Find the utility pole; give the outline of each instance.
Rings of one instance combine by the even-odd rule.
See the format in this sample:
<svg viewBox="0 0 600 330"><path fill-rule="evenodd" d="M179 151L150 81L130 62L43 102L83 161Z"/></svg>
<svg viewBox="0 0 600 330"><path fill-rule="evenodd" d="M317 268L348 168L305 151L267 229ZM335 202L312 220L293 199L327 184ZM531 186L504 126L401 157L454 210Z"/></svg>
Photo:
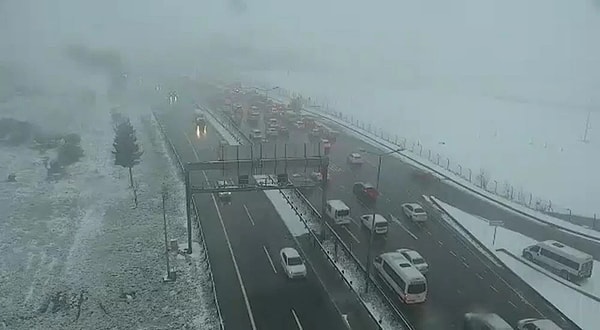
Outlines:
<svg viewBox="0 0 600 330"><path fill-rule="evenodd" d="M590 124L591 110L589 110L587 116L586 121L583 138L583 142L587 143L588 142L587 138L589 129L590 128Z"/></svg>
<svg viewBox="0 0 600 330"><path fill-rule="evenodd" d="M167 232L166 209L166 200L168 196L167 186L163 183L162 188L162 204L163 218L164 232L165 254L166 261L167 273L163 280L165 282L169 282L174 281L173 273L171 271L169 259L169 252Z"/></svg>

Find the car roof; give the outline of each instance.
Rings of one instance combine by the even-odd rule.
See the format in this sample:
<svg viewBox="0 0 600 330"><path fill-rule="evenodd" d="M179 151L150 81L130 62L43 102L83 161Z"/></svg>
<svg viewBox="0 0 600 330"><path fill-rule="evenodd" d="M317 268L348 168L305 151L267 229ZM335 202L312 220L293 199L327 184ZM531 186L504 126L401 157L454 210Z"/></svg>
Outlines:
<svg viewBox="0 0 600 330"><path fill-rule="evenodd" d="M387 222L387 219L383 216L379 214L376 214L375 217L375 221L376 223L380 223ZM368 214L364 214L363 216L368 216L370 218L372 217L372 213Z"/></svg>
<svg viewBox="0 0 600 330"><path fill-rule="evenodd" d="M350 155L353 157L360 157L362 156L358 153L351 153Z"/></svg>
<svg viewBox="0 0 600 330"><path fill-rule="evenodd" d="M300 256L296 249L295 249L291 247L286 247L280 250L281 253L285 253L285 254L288 258L293 257L300 257Z"/></svg>
<svg viewBox="0 0 600 330"><path fill-rule="evenodd" d="M327 203L332 207L338 209L349 209L349 207L341 200L328 200Z"/></svg>
<svg viewBox="0 0 600 330"><path fill-rule="evenodd" d="M558 250L569 255L573 256L581 261L585 260L594 259L591 255L578 250L560 242L553 240L545 240L547 241L542 241L537 244L542 247L551 249L555 251Z"/></svg>
<svg viewBox="0 0 600 330"><path fill-rule="evenodd" d="M418 203L405 203L405 205L409 205L413 207L414 208L424 208Z"/></svg>
<svg viewBox="0 0 600 330"><path fill-rule="evenodd" d="M531 324L533 324L543 330L561 330L561 328L552 321L548 319L538 319L536 320L531 322Z"/></svg>
<svg viewBox="0 0 600 330"><path fill-rule="evenodd" d="M395 271L402 271L408 278L415 279L425 279L422 273L409 262L401 253L395 251L393 252L386 252L380 256L385 259ZM400 264L405 264L405 267L401 267Z"/></svg>
<svg viewBox="0 0 600 330"><path fill-rule="evenodd" d="M408 249L404 249L402 252L410 256L411 260L412 259L420 258L423 259L423 257L416 251Z"/></svg>
<svg viewBox="0 0 600 330"><path fill-rule="evenodd" d="M258 129L253 129L254 134L255 133L258 132L262 132Z"/></svg>
<svg viewBox="0 0 600 330"><path fill-rule="evenodd" d="M506 321L497 314L493 313L469 313L465 314L472 318L476 318L481 320L495 327L498 327L498 329L507 329L505 330L512 329L512 328Z"/></svg>

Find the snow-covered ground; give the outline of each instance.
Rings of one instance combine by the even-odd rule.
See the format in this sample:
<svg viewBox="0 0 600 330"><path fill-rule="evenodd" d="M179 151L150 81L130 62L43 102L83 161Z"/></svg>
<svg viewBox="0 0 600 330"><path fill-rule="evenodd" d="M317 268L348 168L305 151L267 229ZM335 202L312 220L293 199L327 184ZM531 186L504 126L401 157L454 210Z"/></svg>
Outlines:
<svg viewBox="0 0 600 330"><path fill-rule="evenodd" d="M520 261L497 249L504 249L519 258L524 247L537 243L537 241L521 234L502 227L496 227L496 236L494 242L494 227L489 225L489 221L498 219L486 219L472 215L432 197L444 210L460 223L481 243L491 251L520 277L583 329L593 329L597 327L597 316L600 311L600 303L570 287L574 284L561 279L550 272L534 266L538 271L527 265L525 260ZM580 288L595 296L600 298L600 276L596 270L592 277L580 283ZM600 265L599 261L594 261L594 269L597 270ZM452 220L444 217L453 226Z"/></svg>
<svg viewBox="0 0 600 330"><path fill-rule="evenodd" d="M50 94L31 99L11 99L10 104L0 104L2 115L31 120L62 133L76 133L81 135L81 144L85 154L80 162L68 167L67 177L56 182L47 182L41 154L28 147L0 147L0 178L16 172L17 183L0 182L0 295L0 329L51 329L144 328L163 329L184 328L209 329L219 328L206 268L195 256L172 256L171 266L177 268L178 280L173 283L161 283L166 272L165 261L161 201L161 186L166 182L170 195L167 205L169 238L185 239L185 226L183 189L160 138L148 115L141 121L140 116L146 109L130 109L131 119L144 152L141 164L134 168L134 176L138 189L139 207L134 209L126 169L115 167L111 153L113 134L109 113L110 105L100 96L96 106L85 105L72 94ZM199 244L195 252L203 254Z"/></svg>
<svg viewBox="0 0 600 330"><path fill-rule="evenodd" d="M482 0L461 0L450 6L444 1L385 1L372 6L362 3L351 4L333 0L326 5L309 0L294 8L295 17L285 16L277 2L265 0L269 8L261 8L262 21L279 25L272 31L256 31L262 42L280 35L279 50L287 38L291 48L298 47L311 54L310 59L324 62L309 69L292 59L276 68L242 72L240 80L267 88L275 86L309 97L321 107L343 112L347 116L412 143L421 144L425 152L449 158L453 168L471 169L473 173L485 172L492 189L502 193L506 191L551 202L554 212L567 213L569 208L576 214L592 217L595 212L600 218L600 180L593 180L600 157L600 100L597 95L600 74L598 62L600 51L595 33L600 25L597 1L566 2L559 0L504 1ZM333 19L324 13L324 6L344 12ZM582 142L588 115L590 119L586 143ZM265 23L251 21L255 29L263 28ZM303 16L310 13L310 23L299 22Z"/></svg>
<svg viewBox="0 0 600 330"><path fill-rule="evenodd" d="M249 83L261 86L282 86L311 100L322 109L341 112L350 119L372 130L398 140L422 149L424 154L438 155L445 162L449 158L451 168L456 172L460 167L465 174L469 168L474 176L483 172L488 179L488 189L504 196L512 192L513 198L520 196L528 201L530 193L533 201L541 199L543 204L550 205L552 211L567 214L569 208L575 214L591 217L595 214L600 218L600 180L590 180L596 173L595 165L600 161L600 131L592 129L588 131L587 143L582 142L583 132L588 114L588 110L566 106L535 104L486 96L431 90L389 90L384 87L372 90L370 86L357 85L351 88L329 91L337 86L332 82L323 82L324 78L316 75L295 80L284 74L263 73L266 77L259 79L261 73L252 72L253 79L247 78ZM590 127L600 120L600 113L590 112ZM352 98L343 102L343 97Z"/></svg>

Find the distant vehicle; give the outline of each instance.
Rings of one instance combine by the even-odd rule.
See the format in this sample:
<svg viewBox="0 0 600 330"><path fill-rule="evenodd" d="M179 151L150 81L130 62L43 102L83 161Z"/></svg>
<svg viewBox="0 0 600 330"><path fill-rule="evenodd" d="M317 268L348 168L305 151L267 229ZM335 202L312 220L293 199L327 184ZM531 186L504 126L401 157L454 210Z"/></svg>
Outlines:
<svg viewBox="0 0 600 330"><path fill-rule="evenodd" d="M298 129L304 129L305 127L305 126L304 122L300 120L301 121L297 121L294 123L294 127Z"/></svg>
<svg viewBox="0 0 600 330"><path fill-rule="evenodd" d="M309 137L316 138L320 137L320 130L317 128L313 128L310 132L309 134L311 136Z"/></svg>
<svg viewBox="0 0 600 330"><path fill-rule="evenodd" d="M416 203L405 203L401 205L401 207L404 213L408 218L414 222L423 222L427 221L427 214L420 204Z"/></svg>
<svg viewBox="0 0 600 330"><path fill-rule="evenodd" d="M429 269L429 265L428 264L422 256L416 251L409 249L404 248L402 249L395 250L400 253L416 268L423 274L427 273Z"/></svg>
<svg viewBox="0 0 600 330"><path fill-rule="evenodd" d="M375 227L374 231L372 227L373 223L373 214L366 214L361 216L361 221L363 226L364 226L370 231L372 231L377 234L386 234L388 231L388 221L382 215L378 214L375 215Z"/></svg>
<svg viewBox="0 0 600 330"><path fill-rule="evenodd" d="M253 129L251 133L250 134L250 138L253 139L262 139L263 137L262 131L258 129Z"/></svg>
<svg viewBox="0 0 600 330"><path fill-rule="evenodd" d="M275 118L270 118L268 123L269 127L277 127L278 125L278 120Z"/></svg>
<svg viewBox="0 0 600 330"><path fill-rule="evenodd" d="M249 115L248 118L248 122L254 124L256 124L258 121L260 117L260 113L256 111L252 111Z"/></svg>
<svg viewBox="0 0 600 330"><path fill-rule="evenodd" d="M266 135L269 137L277 137L278 135L278 129L275 127L269 127L267 130Z"/></svg>
<svg viewBox="0 0 600 330"><path fill-rule="evenodd" d="M546 319L541 319L530 318L521 320L517 324L517 330L563 330L557 325L553 321Z"/></svg>
<svg viewBox="0 0 600 330"><path fill-rule="evenodd" d="M507 322L498 315L494 313L465 313L464 318L463 329L468 330L514 330Z"/></svg>
<svg viewBox="0 0 600 330"><path fill-rule="evenodd" d="M289 136L289 132L288 128L284 126L280 126L279 129L279 134L283 136L287 137Z"/></svg>
<svg viewBox="0 0 600 330"><path fill-rule="evenodd" d="M220 200L223 201L231 201L232 192L218 192L217 194ZM235 186L231 180L220 180L218 181L217 182L217 186L220 188Z"/></svg>
<svg viewBox="0 0 600 330"><path fill-rule="evenodd" d="M310 174L310 178L314 181L321 182L323 179L322 173L317 171L315 171ZM329 181L329 176L328 179Z"/></svg>
<svg viewBox="0 0 600 330"><path fill-rule="evenodd" d="M280 250L280 258L281 264L284 270L287 277L291 279L300 278L305 278L307 274L307 270L305 265L302 259L296 249L289 247L287 247Z"/></svg>
<svg viewBox="0 0 600 330"><path fill-rule="evenodd" d="M423 274L416 269L401 253L395 252L387 252L376 257L374 261L374 266L379 275L392 290L397 294L399 299L406 304L422 303L426 301L427 291L427 281Z"/></svg>
<svg viewBox="0 0 600 330"><path fill-rule="evenodd" d="M359 153L352 153L348 155L347 159L347 163L351 164L352 165L361 165L365 162L364 161L362 157Z"/></svg>
<svg viewBox="0 0 600 330"><path fill-rule="evenodd" d="M546 240L527 247L523 250L522 254L525 259L535 262L556 271L564 278L569 280L574 279L581 279L591 277L593 268L593 256L575 249L557 241L551 240Z"/></svg>
<svg viewBox="0 0 600 330"><path fill-rule="evenodd" d="M262 138L260 141L260 143L265 144L271 142L266 138Z"/></svg>
<svg viewBox="0 0 600 330"><path fill-rule="evenodd" d="M352 222L350 215L350 209L343 201L339 200L328 200L326 204L326 214L335 224L342 225L348 224Z"/></svg>
<svg viewBox="0 0 600 330"><path fill-rule="evenodd" d="M370 204L374 204L378 198L379 194L375 187L371 183L357 182L353 186L353 192L358 199L364 203Z"/></svg>

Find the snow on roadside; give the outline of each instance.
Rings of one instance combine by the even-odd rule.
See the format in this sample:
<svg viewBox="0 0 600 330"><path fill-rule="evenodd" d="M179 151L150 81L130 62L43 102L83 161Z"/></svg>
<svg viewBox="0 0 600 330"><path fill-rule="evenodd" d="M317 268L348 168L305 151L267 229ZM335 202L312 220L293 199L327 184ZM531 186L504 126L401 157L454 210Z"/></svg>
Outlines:
<svg viewBox="0 0 600 330"><path fill-rule="evenodd" d="M475 196L483 200L489 201L488 199L496 200L509 205L514 208L524 213L556 225L556 226L568 229L588 235L600 239L600 234L598 231L547 215L543 213L497 195L485 189L479 187L475 184L475 180L476 173L472 173L471 178L472 182L462 177L467 174L459 175L450 168L446 168L437 164L433 161L421 156L415 150L411 151L409 146L403 145L408 148L403 152L394 154L393 157L400 158L402 161L429 172L430 171L411 159L415 159L420 162L424 163L456 181L484 195L485 197L475 194L471 191L455 183L446 181L446 183ZM351 124L340 119L327 112L318 112L318 114L326 118L341 128L344 132L353 136L375 147L379 148L383 145L391 149L397 149L399 145ZM288 97L278 96L271 96L271 98L280 102L289 102ZM549 207L542 203L539 207ZM506 209L522 217L519 213ZM534 220L525 216L524 219ZM351 126L351 129L345 126Z"/></svg>
<svg viewBox="0 0 600 330"><path fill-rule="evenodd" d="M157 133L147 129L132 117L132 122L138 130L138 139L145 150L141 164L134 168L134 176L138 185L140 206L134 210L126 170L113 166L111 151L113 133L108 112L109 106L102 102L82 120L75 114L66 125L71 132L79 133L85 154L81 162L68 167L68 177L57 182L48 182L38 152L25 148L0 147L0 175L17 172L17 183L0 183L0 209L3 219L0 223L0 290L0 328L20 329L141 328L167 329L189 327L200 329L218 329L208 285L208 275L203 267L192 267L189 255L171 264L179 270L177 283L162 284L162 278L165 274L162 217L160 190L163 180L170 181L171 198L168 203L169 237L182 239L185 232L181 182L175 177ZM75 101L73 106L84 107Z"/></svg>
<svg viewBox="0 0 600 330"><path fill-rule="evenodd" d="M430 197L467 230L482 244L491 251L520 277L566 315L584 329L592 328L589 318L584 315L597 315L600 310L600 303L571 288L574 284L559 278L550 272L545 270L537 271L526 265L527 261L520 258L523 248L536 243L537 241L521 234L502 227L497 227L495 241L494 240L494 227L489 225L489 220L481 217L472 215L441 201L436 198ZM596 271L591 278L581 282L580 288L600 298L600 276ZM518 257L521 261L517 260L498 249L503 249ZM600 263L595 261L594 269L600 268ZM451 219L443 218L452 225L455 225Z"/></svg>

